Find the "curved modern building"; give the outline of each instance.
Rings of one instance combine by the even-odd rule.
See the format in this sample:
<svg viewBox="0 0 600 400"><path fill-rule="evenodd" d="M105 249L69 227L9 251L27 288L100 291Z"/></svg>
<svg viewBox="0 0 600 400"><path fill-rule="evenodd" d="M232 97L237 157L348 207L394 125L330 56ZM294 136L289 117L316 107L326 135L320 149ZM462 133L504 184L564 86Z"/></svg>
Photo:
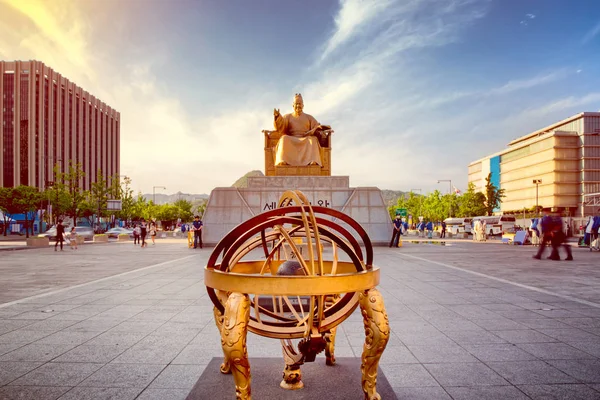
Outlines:
<svg viewBox="0 0 600 400"><path fill-rule="evenodd" d="M537 206L549 210L555 210L576 218L597 214L600 202L600 112L583 112L511 141L506 149L473 162L468 165L468 181L474 183L477 190L484 191L486 177L491 172L492 183L506 192L499 213L517 213Z"/></svg>

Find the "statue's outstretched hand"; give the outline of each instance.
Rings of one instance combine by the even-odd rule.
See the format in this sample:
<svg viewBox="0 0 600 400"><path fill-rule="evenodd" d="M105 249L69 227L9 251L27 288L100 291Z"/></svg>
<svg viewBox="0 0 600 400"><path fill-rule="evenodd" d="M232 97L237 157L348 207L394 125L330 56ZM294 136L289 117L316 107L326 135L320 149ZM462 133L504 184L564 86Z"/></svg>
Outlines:
<svg viewBox="0 0 600 400"><path fill-rule="evenodd" d="M274 109L273 115L274 113L274 118L278 118L276 117L280 116L280 112L279 109Z"/></svg>

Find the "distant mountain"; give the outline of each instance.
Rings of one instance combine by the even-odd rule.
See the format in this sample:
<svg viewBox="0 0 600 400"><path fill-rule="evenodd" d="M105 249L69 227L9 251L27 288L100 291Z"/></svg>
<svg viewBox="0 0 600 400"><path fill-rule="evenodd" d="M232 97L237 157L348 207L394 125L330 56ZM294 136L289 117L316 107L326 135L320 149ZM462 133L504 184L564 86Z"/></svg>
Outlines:
<svg viewBox="0 0 600 400"><path fill-rule="evenodd" d="M385 189L381 190L384 202L388 207L397 204L397 199L402 196L409 192L407 192L391 190L390 190Z"/></svg>
<svg viewBox="0 0 600 400"><path fill-rule="evenodd" d="M233 183L232 187L241 188L247 188L248 186L248 177L259 177L264 176L263 172L259 170L254 170L247 173L236 181L237 182Z"/></svg>
<svg viewBox="0 0 600 400"><path fill-rule="evenodd" d="M177 192L178 193L167 195L168 194L157 193L154 195L156 200L156 204L161 205L159 204L173 203L178 200L181 199L187 200L193 203L194 202L200 200L207 200L210 196L207 194L192 194ZM153 194L152 193L148 194L141 195L148 200L153 200Z"/></svg>

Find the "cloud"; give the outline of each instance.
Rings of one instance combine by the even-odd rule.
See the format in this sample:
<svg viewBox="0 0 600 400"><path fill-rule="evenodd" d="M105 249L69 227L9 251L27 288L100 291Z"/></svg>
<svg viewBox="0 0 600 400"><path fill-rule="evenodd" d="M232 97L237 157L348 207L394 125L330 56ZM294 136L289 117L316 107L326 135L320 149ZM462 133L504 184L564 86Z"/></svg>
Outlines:
<svg viewBox="0 0 600 400"><path fill-rule="evenodd" d="M532 19L536 18L536 15L532 14L526 14L526 17L530 19Z"/></svg>
<svg viewBox="0 0 600 400"><path fill-rule="evenodd" d="M587 32L582 39L582 44L586 44L594 39L600 32L600 22L599 22Z"/></svg>
<svg viewBox="0 0 600 400"><path fill-rule="evenodd" d="M578 112L585 111L580 108L592 104L597 105L600 101L600 92L592 92L582 96L570 96L555 100L540 107L528 109L523 112L523 115L528 116L544 116L552 114L562 115L565 111L570 110L574 112L575 108Z"/></svg>

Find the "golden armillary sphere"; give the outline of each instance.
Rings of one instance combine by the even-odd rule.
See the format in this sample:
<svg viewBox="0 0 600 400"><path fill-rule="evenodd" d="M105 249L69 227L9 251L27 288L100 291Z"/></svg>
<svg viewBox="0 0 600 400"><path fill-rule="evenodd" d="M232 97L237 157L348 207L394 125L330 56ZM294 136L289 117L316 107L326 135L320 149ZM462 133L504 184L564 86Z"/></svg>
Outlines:
<svg viewBox="0 0 600 400"><path fill-rule="evenodd" d="M313 362L318 353L325 351L327 366L335 363L334 353L336 328L359 306L362 312L366 338L362 355L362 389L367 400L381 399L375 388L379 361L389 339L390 330L382 296L376 288L380 278L380 270L372 265L373 253L371 242L365 230L354 220L341 212L325 207L312 207L301 191L286 191L279 200L279 207L256 216L237 226L220 241L213 251L205 268L205 286L214 305L215 320L220 332L224 356L221 372L233 374L236 388L236 399L251 399L251 377L246 345L246 335L248 330L256 334L281 340L285 363L281 386L285 389L299 389L303 387L300 366L305 362ZM300 339L296 348L293 344L292 339Z"/></svg>

